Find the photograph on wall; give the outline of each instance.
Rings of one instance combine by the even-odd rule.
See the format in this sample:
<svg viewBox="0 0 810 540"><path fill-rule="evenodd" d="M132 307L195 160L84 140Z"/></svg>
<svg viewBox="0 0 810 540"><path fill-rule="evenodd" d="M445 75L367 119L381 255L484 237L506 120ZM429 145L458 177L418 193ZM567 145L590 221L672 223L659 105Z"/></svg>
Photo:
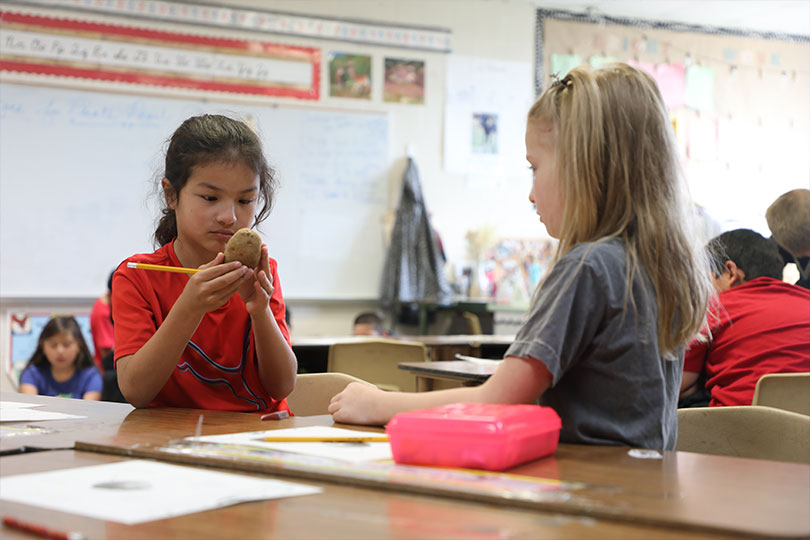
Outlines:
<svg viewBox="0 0 810 540"><path fill-rule="evenodd" d="M371 57L366 55L354 55L335 52L330 52L329 57L329 81L331 97L342 97L370 99L371 89Z"/></svg>
<svg viewBox="0 0 810 540"><path fill-rule="evenodd" d="M424 104L424 61L389 58L384 58L384 88L383 97L384 101L411 104Z"/></svg>
<svg viewBox="0 0 810 540"><path fill-rule="evenodd" d="M498 154L498 115L491 113L473 113L472 118L472 144L471 149L473 154Z"/></svg>

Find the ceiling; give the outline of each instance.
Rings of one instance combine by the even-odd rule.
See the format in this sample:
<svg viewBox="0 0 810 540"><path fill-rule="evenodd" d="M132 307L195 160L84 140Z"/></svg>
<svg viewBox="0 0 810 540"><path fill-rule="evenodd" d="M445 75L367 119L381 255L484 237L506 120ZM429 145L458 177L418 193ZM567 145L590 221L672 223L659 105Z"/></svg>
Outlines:
<svg viewBox="0 0 810 540"><path fill-rule="evenodd" d="M601 15L660 21L668 21L752 31L781 33L806 36L810 37L810 0L589 0L560 0L556 1L536 0L528 0L539 8L558 9L574 12L585 13L590 7L594 15Z"/></svg>

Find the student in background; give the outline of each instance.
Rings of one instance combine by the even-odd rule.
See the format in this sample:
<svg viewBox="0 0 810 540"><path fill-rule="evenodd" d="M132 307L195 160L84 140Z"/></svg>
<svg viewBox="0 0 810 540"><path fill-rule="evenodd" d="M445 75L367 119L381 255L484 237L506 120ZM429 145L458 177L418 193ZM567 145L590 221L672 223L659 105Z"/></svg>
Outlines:
<svg viewBox="0 0 810 540"><path fill-rule="evenodd" d="M534 177L529 197L550 235L560 240L554 262L536 290L527 319L496 372L483 385L422 393L383 392L370 385L354 383L332 399L329 409L337 423L384 424L397 412L458 402L535 403L553 407L562 419L561 442L632 445L636 447L673 450L677 434L677 402L684 346L699 330L712 289L708 259L701 242L680 171L671 125L658 88L650 75L623 64L613 64L601 70L578 67L550 86L528 112L525 149Z"/></svg>
<svg viewBox="0 0 810 540"><path fill-rule="evenodd" d="M385 335L383 324L383 319L377 312L362 312L355 319L353 325L352 335L359 336L381 336Z"/></svg>
<svg viewBox="0 0 810 540"><path fill-rule="evenodd" d="M285 398L294 388L298 364L290 346L276 261L269 258L266 244L261 246L261 263L255 271L236 261L225 263L223 252L229 239L238 229L259 224L269 213L276 184L274 173L267 164L258 136L244 123L221 115L203 115L187 119L171 136L165 159L165 170L161 185L165 197L162 217L154 236L160 248L152 254L133 255L119 266L113 278L112 308L115 325L115 355L119 386L124 396L136 407L165 406L250 412L288 410ZM128 261L202 269L194 275L127 268Z"/></svg>
<svg viewBox="0 0 810 540"><path fill-rule="evenodd" d="M681 386L681 400L687 399L700 390L699 378L705 378L705 388L711 399L709 406L751 405L756 384L761 376L769 373L810 372L810 290L781 281L783 263L776 244L752 230L739 229L723 233L712 240L707 248L713 256L717 306L709 315L709 330L702 341L694 341L687 349Z"/></svg>
<svg viewBox="0 0 810 540"><path fill-rule="evenodd" d="M21 374L19 388L19 393L68 397L91 400L100 400L103 385L101 376L94 363L77 321L72 316L53 317L44 327L39 337L37 348Z"/></svg>
<svg viewBox="0 0 810 540"><path fill-rule="evenodd" d="M766 219L774 240L779 244L779 250L784 264L795 263L801 277L795 284L810 289L810 189L795 189L784 194L777 198L766 211Z"/></svg>
<svg viewBox="0 0 810 540"><path fill-rule="evenodd" d="M94 347L94 362L103 375L105 369L101 360L113 350L114 340L110 303L113 272L110 272L107 282L107 292L95 301L90 314L90 326Z"/></svg>

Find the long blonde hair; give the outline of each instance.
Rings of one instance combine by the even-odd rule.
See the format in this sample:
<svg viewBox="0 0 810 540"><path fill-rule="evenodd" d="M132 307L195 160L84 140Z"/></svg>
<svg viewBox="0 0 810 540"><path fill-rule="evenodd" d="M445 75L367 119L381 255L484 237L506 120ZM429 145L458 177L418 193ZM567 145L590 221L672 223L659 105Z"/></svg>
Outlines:
<svg viewBox="0 0 810 540"><path fill-rule="evenodd" d="M707 303L713 291L708 258L680 169L672 126L655 81L647 74L625 64L616 63L595 71L583 66L574 69L547 89L530 110L527 130L538 120L549 122L553 125L554 150L563 209L556 260L578 244L608 238L621 238L627 253L627 300L635 306L631 293L633 280L640 266L645 269L654 287L658 309L657 333L659 349L666 358L673 358L676 350L697 334L705 318Z"/></svg>

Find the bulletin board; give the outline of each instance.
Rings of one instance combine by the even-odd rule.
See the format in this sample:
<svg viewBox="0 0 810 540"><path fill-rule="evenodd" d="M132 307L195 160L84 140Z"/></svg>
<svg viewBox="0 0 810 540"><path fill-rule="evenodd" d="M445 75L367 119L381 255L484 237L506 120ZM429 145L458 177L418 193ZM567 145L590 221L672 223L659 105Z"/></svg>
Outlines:
<svg viewBox="0 0 810 540"><path fill-rule="evenodd" d="M670 113L677 138L683 168L694 200L721 230L745 227L769 236L764 210L780 195L792 189L810 187L810 73L810 41L807 37L725 31L721 29L642 21L592 17L564 12L538 10L538 51L536 85L538 92L548 84L553 74L563 75L574 66L584 63L597 67L608 61L626 62L648 72L656 79Z"/></svg>

